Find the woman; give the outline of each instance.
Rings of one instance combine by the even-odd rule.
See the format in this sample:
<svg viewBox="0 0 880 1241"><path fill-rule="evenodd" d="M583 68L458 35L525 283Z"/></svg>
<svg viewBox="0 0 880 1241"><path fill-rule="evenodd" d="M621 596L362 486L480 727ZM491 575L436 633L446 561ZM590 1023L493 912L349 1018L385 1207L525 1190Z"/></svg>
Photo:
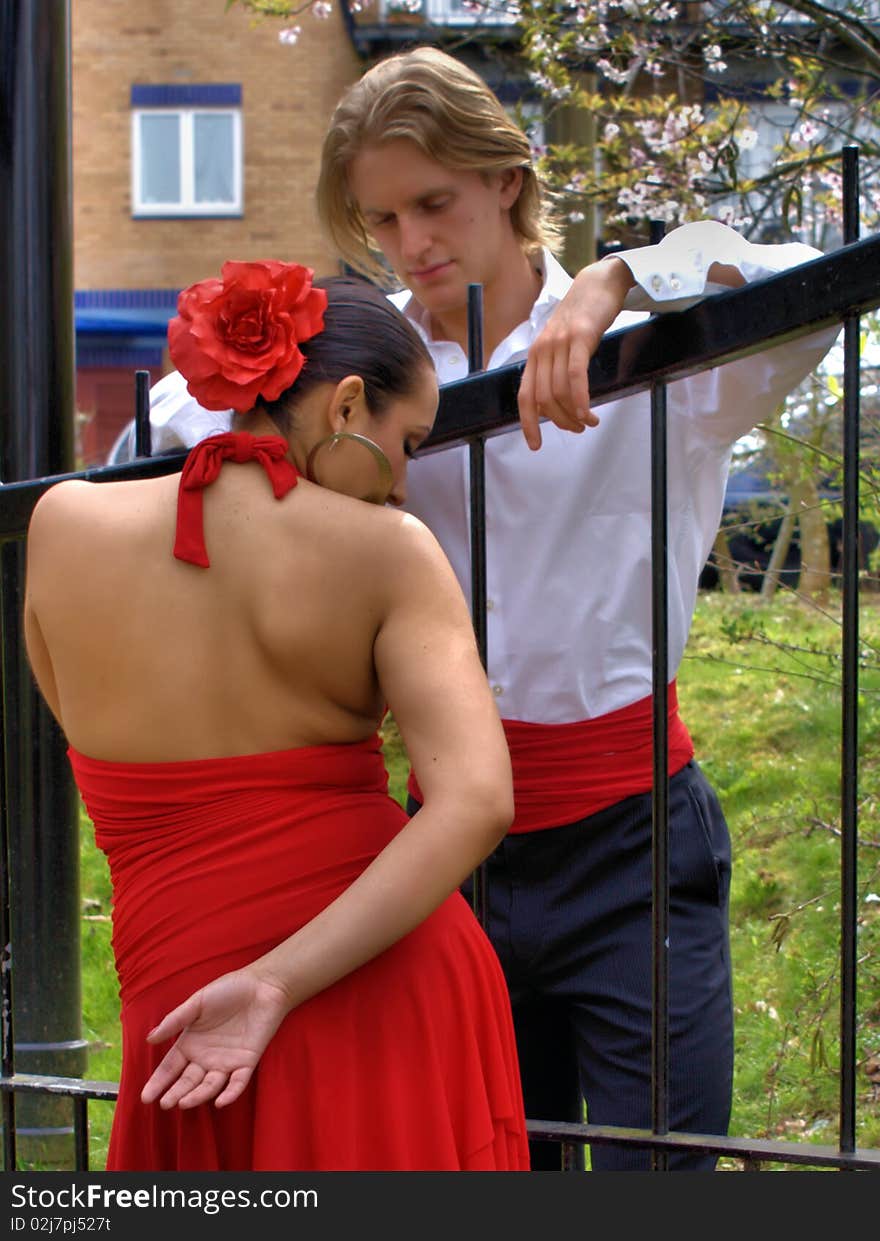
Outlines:
<svg viewBox="0 0 880 1241"><path fill-rule="evenodd" d="M107 1166L110 1170L518 1169L527 1167L527 1142L509 1004L499 964L457 886L501 839L513 816L509 757L461 591L433 536L415 519L390 507L404 501L407 458L430 433L439 397L433 366L417 334L379 291L359 280L314 281L298 264L226 263L222 278L184 290L168 334L172 359L201 405L239 410L231 432L201 441L178 476L98 485L72 480L51 488L35 508L28 537L26 637L35 678L66 734L73 771L109 862L114 890L114 947L122 1000L123 1068ZM410 821L389 795L377 729L389 708L423 777L424 806Z"/></svg>

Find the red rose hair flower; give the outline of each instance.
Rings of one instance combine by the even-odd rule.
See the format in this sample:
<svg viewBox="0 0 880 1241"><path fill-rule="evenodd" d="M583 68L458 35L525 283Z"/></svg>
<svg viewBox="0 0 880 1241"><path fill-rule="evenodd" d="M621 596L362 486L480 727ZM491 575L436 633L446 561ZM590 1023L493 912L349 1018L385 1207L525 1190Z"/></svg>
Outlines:
<svg viewBox="0 0 880 1241"><path fill-rule="evenodd" d="M259 396L273 401L295 381L305 361L299 345L322 331L327 292L312 287L313 269L272 260L248 262L228 261L222 266L221 279L207 279L190 286L178 295L177 316L168 325L169 354L177 370L186 378L188 391L205 409L250 411Z"/></svg>

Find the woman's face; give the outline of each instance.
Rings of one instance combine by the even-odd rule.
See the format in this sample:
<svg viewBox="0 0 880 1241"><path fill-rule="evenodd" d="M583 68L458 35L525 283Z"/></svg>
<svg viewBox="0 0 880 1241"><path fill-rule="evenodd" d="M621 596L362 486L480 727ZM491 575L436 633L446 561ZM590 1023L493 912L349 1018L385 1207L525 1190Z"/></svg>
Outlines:
<svg viewBox="0 0 880 1241"><path fill-rule="evenodd" d="M438 409L439 391L436 373L433 366L427 365L421 371L415 388L409 396L396 399L380 417L371 417L372 430L366 434L382 449L391 466L392 484L386 503L402 505L406 498L406 479L408 463L418 448L427 438L432 430Z"/></svg>
<svg viewBox="0 0 880 1241"><path fill-rule="evenodd" d="M406 476L408 462L433 429L439 399L438 381L433 366L425 365L419 373L412 393L393 399L380 416L372 415L361 401L345 423L345 432L366 437L374 443L387 461L390 472L377 460L377 455L367 446L344 436L333 444L316 452L311 469L312 477L321 485L353 497L397 505L404 504L406 497Z"/></svg>

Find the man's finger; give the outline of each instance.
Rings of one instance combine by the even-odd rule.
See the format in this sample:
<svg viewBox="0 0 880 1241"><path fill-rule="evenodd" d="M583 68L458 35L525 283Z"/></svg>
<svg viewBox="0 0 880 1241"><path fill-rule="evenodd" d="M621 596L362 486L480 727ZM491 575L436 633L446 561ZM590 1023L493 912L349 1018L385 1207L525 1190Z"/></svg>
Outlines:
<svg viewBox="0 0 880 1241"><path fill-rule="evenodd" d="M535 451L539 449L542 441L539 425L539 412L535 396L534 379L535 367L531 355L528 360L521 379L517 398L520 422L524 437L529 448Z"/></svg>
<svg viewBox="0 0 880 1241"><path fill-rule="evenodd" d="M593 426L598 425L599 419L591 410L588 373L589 361L589 351L583 339L576 339L572 342L569 352L567 368L567 379L572 404L577 418L586 425Z"/></svg>

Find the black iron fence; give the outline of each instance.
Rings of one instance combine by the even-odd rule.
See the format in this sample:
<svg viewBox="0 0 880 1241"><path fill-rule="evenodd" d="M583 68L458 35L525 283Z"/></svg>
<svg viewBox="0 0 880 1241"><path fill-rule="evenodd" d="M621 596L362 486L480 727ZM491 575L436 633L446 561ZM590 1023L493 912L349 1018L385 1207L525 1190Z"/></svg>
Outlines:
<svg viewBox="0 0 880 1241"><path fill-rule="evenodd" d="M771 1163L840 1169L880 1169L880 1150L856 1148L856 1104L858 759L860 316L880 306L880 235L856 241L855 153L847 152L847 241L838 251L766 280L713 297L687 311L665 315L606 337L589 365L593 404L639 391L651 391L654 671L654 1017L653 1116L651 1130L529 1120L530 1137L564 1142L564 1167L575 1166L574 1153L580 1144L629 1144L652 1149L656 1169L664 1170L668 1153L682 1148L741 1160L747 1169ZM833 1146L670 1132L667 1125L666 924L668 898L666 868L667 807L665 690L667 683L665 386L670 381L838 323L842 325L844 346L843 401L844 449L842 609L840 937L839 1106L838 1142ZM16 766L21 727L31 718L21 699L23 684L19 575L6 571L7 552L20 553L31 512L40 494L62 479L74 477L97 482L163 475L181 469L185 453L150 458L146 390L141 378L138 389L137 461L0 485L0 547L5 561L2 582L3 665L2 764L2 903L0 933L5 948L2 966L2 1091L4 1169L16 1168L15 1097L52 1096L72 1099L71 1141L75 1168L89 1169L87 1102L116 1099L117 1084L49 1073L17 1073L13 1010L14 966L17 956L10 911L12 815L31 802L18 788L13 798L9 781L30 778ZM421 451L432 452L467 443L471 453L474 622L477 635L485 634L485 588L480 549L484 542L482 451L486 437L510 432L516 425L516 398L522 363L443 385L436 428ZM473 299L472 330L479 331L479 306ZM37 955L51 955L52 943L37 945ZM78 922L69 931L77 939Z"/></svg>

